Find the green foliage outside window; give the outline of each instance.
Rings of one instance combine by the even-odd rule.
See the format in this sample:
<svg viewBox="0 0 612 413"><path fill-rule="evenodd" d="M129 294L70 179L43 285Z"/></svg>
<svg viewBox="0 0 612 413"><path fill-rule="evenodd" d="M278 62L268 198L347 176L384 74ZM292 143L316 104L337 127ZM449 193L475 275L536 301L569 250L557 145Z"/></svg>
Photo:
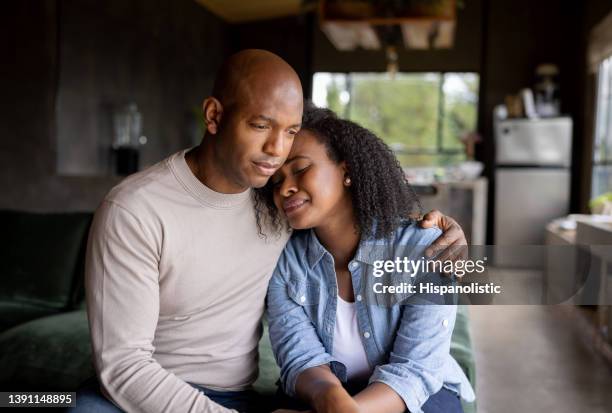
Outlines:
<svg viewBox="0 0 612 413"><path fill-rule="evenodd" d="M317 104L329 107L341 116L353 120L371 130L386 141L395 151L404 166L447 165L465 160L464 146L461 141L461 136L476 130L478 87L478 75L471 73L397 73L393 79L387 73L353 73L349 74L335 73L319 73L315 75L313 98Z"/></svg>

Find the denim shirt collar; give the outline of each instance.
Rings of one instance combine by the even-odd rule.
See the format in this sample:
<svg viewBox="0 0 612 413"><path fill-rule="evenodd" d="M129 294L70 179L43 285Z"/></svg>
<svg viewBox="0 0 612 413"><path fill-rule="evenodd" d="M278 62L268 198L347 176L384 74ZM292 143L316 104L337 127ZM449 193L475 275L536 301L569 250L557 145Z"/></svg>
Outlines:
<svg viewBox="0 0 612 413"><path fill-rule="evenodd" d="M318 263L321 259L328 251L323 246L318 239L315 233L314 229L310 229L306 235L306 254L307 262L311 271Z"/></svg>
<svg viewBox="0 0 612 413"><path fill-rule="evenodd" d="M361 238L358 248L353 259L366 264L373 265L374 261L386 259L385 258L389 253L382 246L392 247L392 243L387 239ZM306 235L306 256L309 267L312 270L319 262L326 253L331 255L319 241L314 229L310 229Z"/></svg>

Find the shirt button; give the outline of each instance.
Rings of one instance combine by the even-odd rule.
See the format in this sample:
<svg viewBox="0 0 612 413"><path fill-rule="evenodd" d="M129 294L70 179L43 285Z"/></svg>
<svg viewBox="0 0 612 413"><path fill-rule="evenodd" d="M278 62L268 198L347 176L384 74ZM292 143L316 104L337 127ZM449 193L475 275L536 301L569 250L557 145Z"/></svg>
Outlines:
<svg viewBox="0 0 612 413"><path fill-rule="evenodd" d="M364 334L363 334L366 339L370 338L370 333L368 332L364 332Z"/></svg>
<svg viewBox="0 0 612 413"><path fill-rule="evenodd" d="M357 301L362 301L362 296L361 295L357 295L356 298Z"/></svg>
<svg viewBox="0 0 612 413"><path fill-rule="evenodd" d="M300 298L300 302L304 303L306 300L306 298L303 294Z"/></svg>
<svg viewBox="0 0 612 413"><path fill-rule="evenodd" d="M358 264L359 263L353 262L349 265L349 268L354 270L355 269L357 268Z"/></svg>
<svg viewBox="0 0 612 413"><path fill-rule="evenodd" d="M446 319L445 318L442 322L443 327L446 327L444 328L448 327L449 321Z"/></svg>

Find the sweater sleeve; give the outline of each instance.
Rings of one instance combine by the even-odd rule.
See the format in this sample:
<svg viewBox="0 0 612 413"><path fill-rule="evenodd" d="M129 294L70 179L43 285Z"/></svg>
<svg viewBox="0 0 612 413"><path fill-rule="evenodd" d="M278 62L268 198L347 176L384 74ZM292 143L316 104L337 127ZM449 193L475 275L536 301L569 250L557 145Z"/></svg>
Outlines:
<svg viewBox="0 0 612 413"><path fill-rule="evenodd" d="M154 349L153 342L159 314L159 259L160 231L155 231L149 226L143 225L136 215L112 201L104 201L96 213L89 236L86 265L86 285L87 305L96 371L104 394L116 405L127 412L187 412L220 413L234 412L212 401L202 393L161 366L153 357Z"/></svg>

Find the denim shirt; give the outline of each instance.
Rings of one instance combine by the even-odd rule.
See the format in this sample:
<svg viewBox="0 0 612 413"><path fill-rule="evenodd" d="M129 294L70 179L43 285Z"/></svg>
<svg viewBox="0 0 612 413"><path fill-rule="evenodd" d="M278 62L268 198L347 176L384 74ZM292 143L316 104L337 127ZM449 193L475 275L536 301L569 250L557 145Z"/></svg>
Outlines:
<svg viewBox="0 0 612 413"><path fill-rule="evenodd" d="M468 402L475 400L474 392L465 374L450 354L450 343L456 315L456 305L416 304L378 305L367 301L362 288L367 284L365 277L372 278L373 258L381 245L403 246L403 251L411 251L412 259L422 258L425 249L442 233L439 229L422 229L412 222L407 221L398 227L393 235L385 240L362 239L354 258L350 262L348 268L351 275L354 292L358 326L369 364L374 368L368 383L381 382L389 386L402 398L410 412L419 413L426 400L444 387L454 392ZM332 356L334 327L335 327L338 290L333 257L319 242L313 230L294 232L280 257L268 288L267 313L272 348L281 370L281 383L287 395L294 396L297 378L302 371L312 367L328 364L336 376L343 382L347 381L345 366Z"/></svg>

